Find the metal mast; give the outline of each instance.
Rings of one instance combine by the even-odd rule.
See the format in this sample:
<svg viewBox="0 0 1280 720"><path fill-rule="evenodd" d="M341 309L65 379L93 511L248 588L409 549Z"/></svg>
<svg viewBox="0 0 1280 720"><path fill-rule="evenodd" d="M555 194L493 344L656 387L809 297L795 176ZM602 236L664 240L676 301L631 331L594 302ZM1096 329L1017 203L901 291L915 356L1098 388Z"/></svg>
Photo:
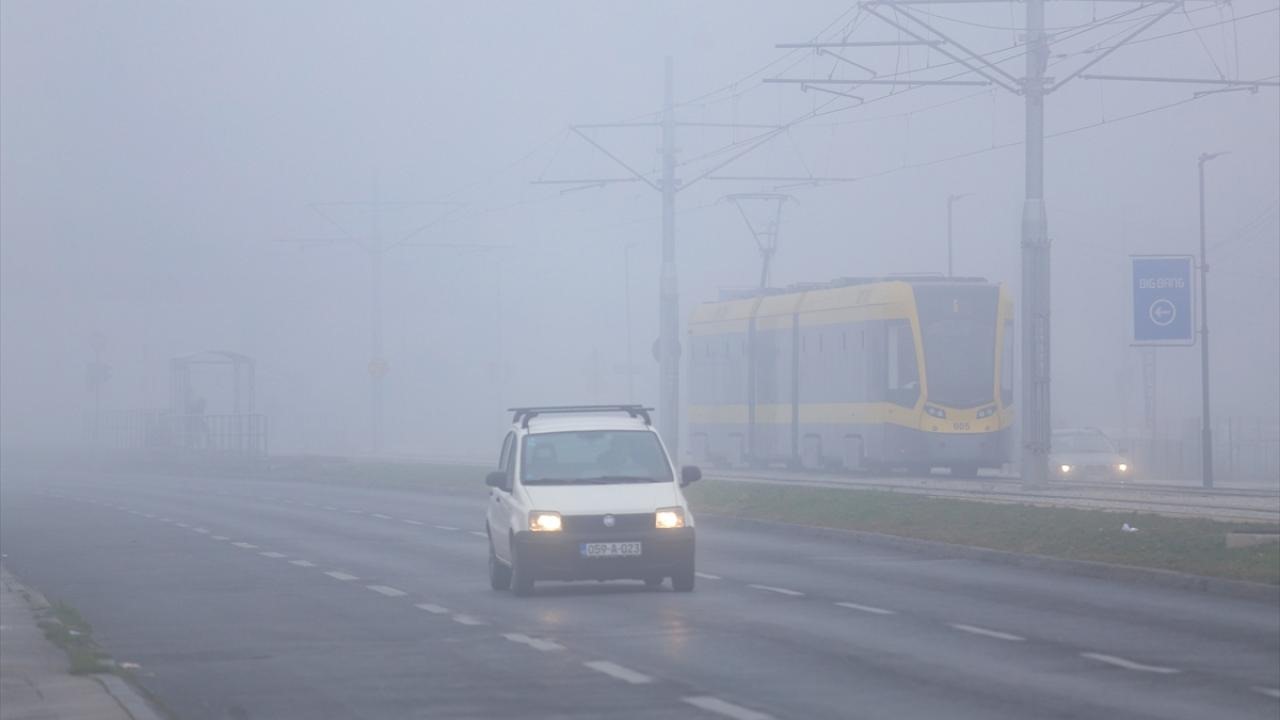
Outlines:
<svg viewBox="0 0 1280 720"><path fill-rule="evenodd" d="M673 77L673 59L667 55L664 64L664 104L662 118L662 178L660 187L662 195L662 246L659 291L659 332L658 351L660 387L658 413L659 431L672 457L679 463L679 361L680 355L679 332L679 305L675 251L675 194L678 188L675 172L675 133Z"/></svg>

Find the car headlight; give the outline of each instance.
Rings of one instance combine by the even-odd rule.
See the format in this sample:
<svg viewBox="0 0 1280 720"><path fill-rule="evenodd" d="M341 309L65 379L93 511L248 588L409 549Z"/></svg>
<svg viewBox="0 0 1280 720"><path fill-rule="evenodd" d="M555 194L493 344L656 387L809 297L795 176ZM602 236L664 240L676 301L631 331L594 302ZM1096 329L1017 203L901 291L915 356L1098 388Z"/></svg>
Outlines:
<svg viewBox="0 0 1280 720"><path fill-rule="evenodd" d="M925 413L934 418L942 419L946 419L946 413L944 409L932 405L926 404L924 407Z"/></svg>
<svg viewBox="0 0 1280 720"><path fill-rule="evenodd" d="M656 511L655 516L655 527L658 529L666 529L681 528L685 526L685 520L683 508L678 507L663 508Z"/></svg>
<svg viewBox="0 0 1280 720"><path fill-rule="evenodd" d="M1128 472L1129 468L1128 464L1124 463L1120 463L1115 467L1119 472L1124 473Z"/></svg>
<svg viewBox="0 0 1280 720"><path fill-rule="evenodd" d="M1062 474L1068 474L1072 471L1072 466L1068 464L1063 464L1059 467Z"/></svg>
<svg viewBox="0 0 1280 720"><path fill-rule="evenodd" d="M548 511L532 511L529 517L529 529L534 532L555 532L562 530L562 519L559 513Z"/></svg>

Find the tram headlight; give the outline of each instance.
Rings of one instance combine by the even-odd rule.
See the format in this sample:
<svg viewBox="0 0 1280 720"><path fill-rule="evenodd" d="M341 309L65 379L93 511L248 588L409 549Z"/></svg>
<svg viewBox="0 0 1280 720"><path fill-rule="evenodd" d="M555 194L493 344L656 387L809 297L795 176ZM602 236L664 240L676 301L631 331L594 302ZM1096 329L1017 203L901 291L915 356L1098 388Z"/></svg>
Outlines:
<svg viewBox="0 0 1280 720"><path fill-rule="evenodd" d="M1127 473L1129 470L1129 465L1123 462L1116 465L1116 470L1120 473Z"/></svg>
<svg viewBox="0 0 1280 720"><path fill-rule="evenodd" d="M946 413L944 409L927 404L925 404L924 409L927 415L935 418L942 419L946 419Z"/></svg>
<svg viewBox="0 0 1280 720"><path fill-rule="evenodd" d="M1063 464L1059 467L1061 474L1065 475L1070 473L1072 470L1072 466L1068 464Z"/></svg>
<svg viewBox="0 0 1280 720"><path fill-rule="evenodd" d="M997 407L994 405L980 409L977 413L976 417L979 419L984 419L994 415L997 411Z"/></svg>

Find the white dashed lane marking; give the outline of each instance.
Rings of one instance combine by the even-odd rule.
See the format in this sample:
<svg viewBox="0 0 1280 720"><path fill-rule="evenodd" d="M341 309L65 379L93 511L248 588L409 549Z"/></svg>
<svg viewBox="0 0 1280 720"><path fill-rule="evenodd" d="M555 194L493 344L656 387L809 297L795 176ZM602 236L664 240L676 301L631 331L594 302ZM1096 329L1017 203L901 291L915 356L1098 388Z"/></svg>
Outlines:
<svg viewBox="0 0 1280 720"><path fill-rule="evenodd" d="M405 596L407 593L393 587L382 585L368 585L367 588L372 591L389 597L398 597Z"/></svg>
<svg viewBox="0 0 1280 720"><path fill-rule="evenodd" d="M240 548L245 549L257 549L258 546L250 543L244 542L234 542L233 545Z"/></svg>
<svg viewBox="0 0 1280 720"><path fill-rule="evenodd" d="M463 625L482 625L487 624L483 621L470 615L462 614L456 614L451 617L453 621Z"/></svg>
<svg viewBox="0 0 1280 720"><path fill-rule="evenodd" d="M835 605L849 609L873 614L888 615L895 614L895 611L878 607L846 602L837 602Z"/></svg>
<svg viewBox="0 0 1280 720"><path fill-rule="evenodd" d="M306 560L299 559L289 561L290 564L295 565L301 567L315 567L315 564L311 562Z"/></svg>
<svg viewBox="0 0 1280 720"><path fill-rule="evenodd" d="M324 574L338 580L347 581L357 580L358 577L339 571L326 571Z"/></svg>
<svg viewBox="0 0 1280 720"><path fill-rule="evenodd" d="M392 517L384 514L378 513L372 513L371 516L377 518L387 520L393 519Z"/></svg>
<svg viewBox="0 0 1280 720"><path fill-rule="evenodd" d="M421 526L421 525L425 524L419 521L410 519L402 519L402 522L413 525Z"/></svg>
<svg viewBox="0 0 1280 720"><path fill-rule="evenodd" d="M451 531L455 531L460 528L444 525L434 525L433 527L440 530Z"/></svg>
<svg viewBox="0 0 1280 720"><path fill-rule="evenodd" d="M189 528L190 526L184 523L180 522L175 522L175 526L182 528Z"/></svg>
<svg viewBox="0 0 1280 720"><path fill-rule="evenodd" d="M652 678L648 676L617 664L607 661L589 661L582 663L587 667L602 673L631 684L646 684L652 682Z"/></svg>
<svg viewBox="0 0 1280 720"><path fill-rule="evenodd" d="M1087 652L1081 653L1082 657L1130 670L1160 674L1178 674L1180 670L1173 668L1158 666L1147 665L1115 656L1098 653Z"/></svg>
<svg viewBox="0 0 1280 720"><path fill-rule="evenodd" d="M723 578L717 575L703 572L694 572L696 577L708 580L720 580Z"/></svg>
<svg viewBox="0 0 1280 720"><path fill-rule="evenodd" d="M285 554L273 551L265 551L258 554L268 558L276 559L288 557Z"/></svg>
<svg viewBox="0 0 1280 720"><path fill-rule="evenodd" d="M805 593L798 591L779 587L756 584L750 584L749 587L759 590L790 596L803 596Z"/></svg>
<svg viewBox="0 0 1280 720"><path fill-rule="evenodd" d="M1271 688L1259 686L1255 686L1251 688L1255 691L1273 698L1280 699L1280 688Z"/></svg>
<svg viewBox="0 0 1280 720"><path fill-rule="evenodd" d="M205 528L198 527L193 529L193 531L200 534L208 534L211 532Z"/></svg>
<svg viewBox="0 0 1280 720"><path fill-rule="evenodd" d="M502 636L510 641L526 645L540 651L557 651L565 649L562 645L550 640L535 638L519 633L507 633Z"/></svg>
<svg viewBox="0 0 1280 720"><path fill-rule="evenodd" d="M211 539L219 541L224 541L229 540L229 536L215 535L211 535Z"/></svg>
<svg viewBox="0 0 1280 720"><path fill-rule="evenodd" d="M335 511L338 509L332 506L324 505L326 506L321 506L321 509L328 511Z"/></svg>
<svg viewBox="0 0 1280 720"><path fill-rule="evenodd" d="M954 623L949 626L963 632L986 637L1008 641L1019 642L1024 641L1023 637L1012 634L971 625Z"/></svg>
<svg viewBox="0 0 1280 720"><path fill-rule="evenodd" d="M480 531L467 531L471 534L478 537L487 538L487 533Z"/></svg>
<svg viewBox="0 0 1280 720"><path fill-rule="evenodd" d="M449 609L442 606L430 603L419 603L414 606L432 614L446 614L450 612Z"/></svg>
<svg viewBox="0 0 1280 720"><path fill-rule="evenodd" d="M771 720L769 715L735 705L711 696L695 696L683 698L684 702L704 710L737 720Z"/></svg>

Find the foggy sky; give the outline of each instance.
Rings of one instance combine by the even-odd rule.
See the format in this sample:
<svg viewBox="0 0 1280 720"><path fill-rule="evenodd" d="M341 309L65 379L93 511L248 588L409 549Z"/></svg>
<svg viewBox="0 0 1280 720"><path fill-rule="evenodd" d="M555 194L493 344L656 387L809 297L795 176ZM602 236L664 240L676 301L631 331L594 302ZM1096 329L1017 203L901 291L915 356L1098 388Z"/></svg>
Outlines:
<svg viewBox="0 0 1280 720"><path fill-rule="evenodd" d="M571 123L650 120L662 105L662 57L674 56L678 100L730 87L676 111L684 121L774 123L789 121L829 99L793 86L760 86L760 77L825 77L834 61L801 53L734 87L730 83L785 55L775 43L806 41L853 6L846 2L231 3L2 1L0 13L0 439L4 445L79 443L89 402L84 375L98 333L113 371L103 402L113 412L165 406L168 358L211 348L247 353L259 360L258 408L272 417L275 451L360 452L367 446L371 263L356 246L281 242L340 236L308 204L372 199L453 202L391 209L378 218L378 231L390 239L453 213L414 240L492 248L406 247L389 254L383 281L388 450L424 454L488 454L511 403L625 400L624 247L631 243L631 301L637 401L656 402L656 366L648 351L656 334L660 196L638 182L565 193L532 179L624 176L627 172L565 129ZM1047 141L1046 197L1053 248L1054 418L1056 425L1140 426L1142 420L1140 355L1127 345L1127 254L1194 252L1197 243L1196 156L1203 151L1232 151L1209 165L1208 202L1216 414L1275 420L1280 403L1280 91L1220 93L1139 117L1125 116L1192 98L1197 87L1076 81L1048 99L1047 133L1090 127ZM798 202L785 208L774 284L945 269L946 195L973 193L956 205L956 272L1018 285L1022 163L1022 140L1022 100L998 89L930 87L808 121L722 170L729 175L865 177L862 181L790 187ZM682 316L724 288L752 286L760 263L743 222L721 196L789 184L705 181L679 194L677 228ZM1094 68L1099 73L1260 79L1280 75L1280 22L1274 13L1123 49ZM1172 348L1158 350L1161 423L1180 428L1198 417L1199 353ZM983 50L1010 45L1023 12L999 5L929 10L968 22L940 25ZM658 168L659 135L649 127L593 131L591 135L643 173ZM677 144L686 179L711 166L696 156L757 132L743 128L684 129ZM1275 0L1246 0L1227 7L1187 3L1197 25L1275 8ZM916 47L910 56L887 50L857 56L882 72L946 60ZM1049 3L1049 25L1071 25L1112 9ZM357 237L373 232L373 216L354 205L335 212ZM861 39L898 37L871 18L855 30ZM1189 17L1177 11L1147 35L1185 30ZM200 379L216 413L220 379ZM1113 27L1065 47L1077 50L1116 32ZM1088 58L1063 58L1059 76Z"/></svg>

